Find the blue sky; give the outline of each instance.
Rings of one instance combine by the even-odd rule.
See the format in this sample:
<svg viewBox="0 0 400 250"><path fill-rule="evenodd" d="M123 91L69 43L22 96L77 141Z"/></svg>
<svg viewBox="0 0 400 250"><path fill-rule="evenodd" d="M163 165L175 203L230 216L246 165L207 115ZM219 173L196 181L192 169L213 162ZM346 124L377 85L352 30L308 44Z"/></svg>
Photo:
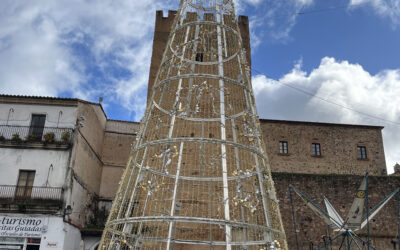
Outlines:
<svg viewBox="0 0 400 250"><path fill-rule="evenodd" d="M257 47L253 56L254 64L253 66L272 77L278 78L285 74L293 68L293 62L303 58L303 69L309 71L317 67L324 56L333 57L339 60L347 60L352 63L360 63L364 69L373 74L386 69L397 69L400 65L400 52L398 48L400 43L399 15L396 20L391 20L389 16L382 16L374 12L373 8L367 3L361 4L356 7L348 7L348 1L326 0L324 1L315 1L307 7L292 11L287 16L292 15L296 17L296 21L287 37L280 40L274 39L268 32L268 27L256 27L255 31L263 40ZM245 13L253 18L254 8L249 8ZM399 12L400 10L400 3L396 4ZM305 14L296 14L300 12Z"/></svg>
<svg viewBox="0 0 400 250"><path fill-rule="evenodd" d="M359 124L385 125L383 133L387 163L389 167L400 161L400 0L236 0L237 13L250 16L253 70L253 83L259 114L263 118ZM74 97L96 102L101 95L104 99L103 105L109 118L122 120L139 121L143 114L145 106L155 13L159 9L177 9L179 0L91 0L39 0L25 1L3 0L0 9L0 92L7 94ZM302 92L312 93L318 97L307 95Z"/></svg>

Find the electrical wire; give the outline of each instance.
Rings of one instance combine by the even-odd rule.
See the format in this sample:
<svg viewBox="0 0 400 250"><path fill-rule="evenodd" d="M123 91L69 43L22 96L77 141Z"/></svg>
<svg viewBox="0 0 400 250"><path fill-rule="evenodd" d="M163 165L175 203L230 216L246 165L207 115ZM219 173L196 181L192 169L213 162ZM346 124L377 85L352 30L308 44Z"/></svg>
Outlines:
<svg viewBox="0 0 400 250"><path fill-rule="evenodd" d="M297 91L304 94L320 100L330 104L359 114L371 118L395 125L400 126L400 122L398 122L390 120L363 112L341 104L334 102L322 97L316 95L316 94L291 85L283 82L277 79L269 78L270 79L282 85ZM252 67L252 71L265 76L267 75L263 73Z"/></svg>
<svg viewBox="0 0 400 250"><path fill-rule="evenodd" d="M324 9L320 9L307 11L300 11L296 13L296 15L300 15L311 14L324 12L333 11L335 10L348 8L348 6L337 6L335 7L328 8Z"/></svg>
<svg viewBox="0 0 400 250"><path fill-rule="evenodd" d="M304 94L320 100L330 104L359 114L370 118L399 126L400 122L398 122L390 120L363 112L344 105L334 102L316 95L316 94L291 85L283 82L277 79L269 78L270 79L277 82L278 83L297 91ZM317 13L331 11L359 6L366 4L364 3L358 3L360 4L338 6L329 8L306 11L299 10L295 15L301 15ZM252 71L266 76L267 75L263 73L252 67Z"/></svg>
<svg viewBox="0 0 400 250"><path fill-rule="evenodd" d="M333 11L340 9L343 9L357 7L361 5L365 5L366 3L367 2L362 2L362 3L350 5L346 5L330 7L331 8L318 9L307 11L299 11L294 15L300 15L311 14L324 12Z"/></svg>

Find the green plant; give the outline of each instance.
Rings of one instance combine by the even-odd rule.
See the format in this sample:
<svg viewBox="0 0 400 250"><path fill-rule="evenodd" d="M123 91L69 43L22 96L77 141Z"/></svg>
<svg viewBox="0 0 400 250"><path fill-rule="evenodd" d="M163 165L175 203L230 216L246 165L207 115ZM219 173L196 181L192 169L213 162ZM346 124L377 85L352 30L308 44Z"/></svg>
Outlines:
<svg viewBox="0 0 400 250"><path fill-rule="evenodd" d="M2 135L0 135L0 139L1 143L3 141L5 141L5 137Z"/></svg>
<svg viewBox="0 0 400 250"><path fill-rule="evenodd" d="M61 138L64 143L69 143L71 135L70 131L66 131L62 133Z"/></svg>
<svg viewBox="0 0 400 250"><path fill-rule="evenodd" d="M28 141L33 141L37 140L37 135L33 133L29 135L26 137L27 142Z"/></svg>
<svg viewBox="0 0 400 250"><path fill-rule="evenodd" d="M11 140L16 142L20 142L21 140L21 139L18 133L16 133L12 135L12 139Z"/></svg>
<svg viewBox="0 0 400 250"><path fill-rule="evenodd" d="M44 137L45 142L50 143L54 143L55 141L55 134L53 132L49 132L45 134Z"/></svg>

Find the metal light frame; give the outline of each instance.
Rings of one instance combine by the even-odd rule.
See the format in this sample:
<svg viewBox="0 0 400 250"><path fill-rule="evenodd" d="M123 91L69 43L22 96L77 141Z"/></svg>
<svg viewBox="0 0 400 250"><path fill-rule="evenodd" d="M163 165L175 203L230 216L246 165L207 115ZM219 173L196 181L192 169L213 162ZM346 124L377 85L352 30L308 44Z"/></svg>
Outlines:
<svg viewBox="0 0 400 250"><path fill-rule="evenodd" d="M141 127L125 170L104 231L100 249L287 249L287 245L278 204L262 137L251 84L251 75L237 22L232 0L182 0L173 25Z"/></svg>

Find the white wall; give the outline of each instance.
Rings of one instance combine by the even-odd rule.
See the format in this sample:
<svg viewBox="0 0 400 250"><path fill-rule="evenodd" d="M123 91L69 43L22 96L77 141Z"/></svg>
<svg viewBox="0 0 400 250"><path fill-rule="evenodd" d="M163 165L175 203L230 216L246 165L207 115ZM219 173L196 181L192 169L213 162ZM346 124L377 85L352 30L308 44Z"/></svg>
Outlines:
<svg viewBox="0 0 400 250"><path fill-rule="evenodd" d="M62 250L64 245L65 237L66 234L69 226L65 225L64 224L63 219L60 217L49 217L48 222L48 230L42 234L40 249L57 249Z"/></svg>
<svg viewBox="0 0 400 250"><path fill-rule="evenodd" d="M99 245L101 238L102 237L89 236L85 236L83 240L84 240L84 250L95 250L95 248Z"/></svg>
<svg viewBox="0 0 400 250"><path fill-rule="evenodd" d="M5 148L0 148L0 185L16 185L18 177L19 170L36 170L36 173L34 181L34 186L45 186L48 174L49 174L48 185L50 187L61 187L64 185L69 158L70 150L55 150L33 149ZM53 168L49 170L51 164Z"/></svg>
<svg viewBox="0 0 400 250"><path fill-rule="evenodd" d="M77 117L77 107L54 106L40 105L18 104L0 104L0 125L5 125L8 118L8 125L29 126L31 121L31 114L46 114L46 120L45 127L57 127L57 122L59 117L60 117L58 127L65 128L73 128L75 124ZM9 112L11 108L13 111ZM62 112L60 116L60 110Z"/></svg>
<svg viewBox="0 0 400 250"><path fill-rule="evenodd" d="M0 214L7 218L21 218L21 217L42 219L43 223L39 224L41 228L45 227L47 230L39 231L35 232L35 234L41 235L41 239L40 250L78 250L80 245L81 239L81 235L79 229L63 221L62 216L42 215L35 215L13 214Z"/></svg>
<svg viewBox="0 0 400 250"><path fill-rule="evenodd" d="M80 230L66 223L64 223L64 229L63 229L65 232L64 244L62 249L65 250L76 250L80 249L81 237L81 235Z"/></svg>
<svg viewBox="0 0 400 250"><path fill-rule="evenodd" d="M59 217L51 216L52 217L46 216L49 217L48 222L48 228L47 232L43 233L41 241L40 249L43 250L47 249L52 250L58 249L59 250L78 250L80 245L81 237L80 230L63 221L63 217Z"/></svg>

